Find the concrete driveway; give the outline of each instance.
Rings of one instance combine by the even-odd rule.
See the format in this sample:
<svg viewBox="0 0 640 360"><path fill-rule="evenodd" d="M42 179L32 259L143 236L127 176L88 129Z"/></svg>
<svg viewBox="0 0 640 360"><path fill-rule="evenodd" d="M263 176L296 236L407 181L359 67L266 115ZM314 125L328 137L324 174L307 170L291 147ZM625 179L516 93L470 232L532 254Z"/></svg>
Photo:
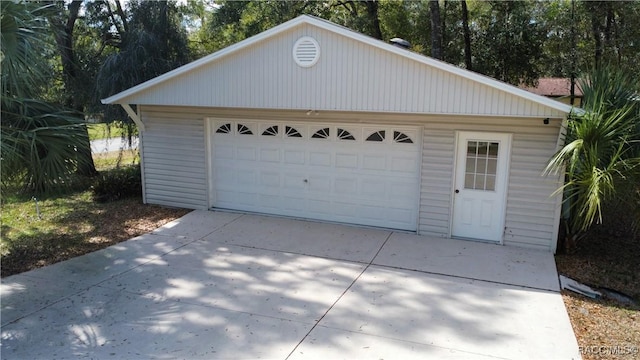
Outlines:
<svg viewBox="0 0 640 360"><path fill-rule="evenodd" d="M97 359L423 359L427 358L448 359L580 359L578 347L561 297L553 257L548 253L463 241L430 238L381 230L224 212L195 211L153 232L84 256L2 280L2 334L1 357L8 359L55 359L83 357Z"/></svg>

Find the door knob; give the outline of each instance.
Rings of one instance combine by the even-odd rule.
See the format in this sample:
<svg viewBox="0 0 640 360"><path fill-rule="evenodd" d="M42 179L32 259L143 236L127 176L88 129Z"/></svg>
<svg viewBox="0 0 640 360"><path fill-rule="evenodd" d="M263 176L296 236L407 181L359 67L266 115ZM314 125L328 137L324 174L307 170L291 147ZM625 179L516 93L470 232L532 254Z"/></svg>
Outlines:
<svg viewBox="0 0 640 360"><path fill-rule="evenodd" d="M308 183L308 179L306 179L302 180L306 183Z"/></svg>
<svg viewBox="0 0 640 360"><path fill-rule="evenodd" d="M457 188L455 191L456 194L460 192L459 191Z"/></svg>

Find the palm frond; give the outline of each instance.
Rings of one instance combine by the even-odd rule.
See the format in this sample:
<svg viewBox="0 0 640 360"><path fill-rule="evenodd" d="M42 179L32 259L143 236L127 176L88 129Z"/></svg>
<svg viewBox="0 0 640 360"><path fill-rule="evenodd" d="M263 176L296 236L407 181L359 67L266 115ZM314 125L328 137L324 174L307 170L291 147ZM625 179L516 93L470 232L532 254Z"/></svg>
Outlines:
<svg viewBox="0 0 640 360"><path fill-rule="evenodd" d="M567 181L556 193L563 192L571 212L571 223L575 231L586 231L591 225L603 222L603 211L606 203L625 195L618 192L620 184L638 178L640 147L640 104L637 100L637 84L630 82L625 74L613 68L603 67L592 72L579 82L584 95L584 113L570 118L566 129L565 144L549 161L544 172L548 174L556 174L564 171Z"/></svg>

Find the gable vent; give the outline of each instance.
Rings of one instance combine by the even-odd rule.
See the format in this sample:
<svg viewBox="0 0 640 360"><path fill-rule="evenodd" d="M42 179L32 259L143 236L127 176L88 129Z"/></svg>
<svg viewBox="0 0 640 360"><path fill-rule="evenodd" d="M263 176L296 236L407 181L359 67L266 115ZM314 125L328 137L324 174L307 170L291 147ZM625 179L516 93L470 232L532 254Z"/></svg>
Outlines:
<svg viewBox="0 0 640 360"><path fill-rule="evenodd" d="M318 42L314 39L310 37L302 37L296 41L293 47L293 57L297 65L307 68L312 66L316 64L319 58L320 54L320 50Z"/></svg>

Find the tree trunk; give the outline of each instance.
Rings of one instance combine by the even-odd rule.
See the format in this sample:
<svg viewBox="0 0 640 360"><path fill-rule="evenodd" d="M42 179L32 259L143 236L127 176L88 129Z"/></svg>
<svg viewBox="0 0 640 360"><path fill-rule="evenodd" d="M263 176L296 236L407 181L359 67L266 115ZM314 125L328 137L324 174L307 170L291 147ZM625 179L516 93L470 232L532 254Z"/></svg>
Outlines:
<svg viewBox="0 0 640 360"><path fill-rule="evenodd" d="M467 70L472 70L471 40L470 31L468 21L468 12L466 0L461 0L462 10L462 19L464 42L464 51L465 65Z"/></svg>
<svg viewBox="0 0 640 360"><path fill-rule="evenodd" d="M117 0L115 1L116 5L116 10L122 21L124 32L127 32L128 30L128 24L126 16L120 3L120 0Z"/></svg>
<svg viewBox="0 0 640 360"><path fill-rule="evenodd" d="M56 41L61 58L61 62L63 70L63 79L66 91L69 92L73 90L77 81L78 71L73 49L73 32L80 8L82 4L82 0L73 0L68 6L69 13L65 23L52 18L50 20L54 27ZM92 157L88 129L84 126L86 136L83 136L83 143L78 149L78 159L77 172L79 175L92 177L98 174ZM66 105L81 114L83 114L83 104L77 101L75 96L70 95L66 101Z"/></svg>
<svg viewBox="0 0 640 360"><path fill-rule="evenodd" d="M439 0L429 0L430 11L431 33L431 57L441 60L443 59L442 36L442 31L441 26L440 15Z"/></svg>
<svg viewBox="0 0 640 360"><path fill-rule="evenodd" d="M602 45L602 34L600 21L598 13L598 9L599 5L590 3L589 9L591 13L591 20L592 34L594 38L595 49L594 52L594 61L595 67L599 67L601 63L602 56L603 50Z"/></svg>
<svg viewBox="0 0 640 360"><path fill-rule="evenodd" d="M571 45L570 60L571 64L570 69L570 105L574 106L576 97L575 94L575 90L577 71L577 44L576 35L575 12L575 0L571 0Z"/></svg>
<svg viewBox="0 0 640 360"><path fill-rule="evenodd" d="M444 46L446 46L447 42L447 36L446 38L447 32L446 22L447 10L447 0L442 0L443 4L443 11L440 12L441 22L441 36L442 52L441 59L446 62L446 54L444 50Z"/></svg>
<svg viewBox="0 0 640 360"><path fill-rule="evenodd" d="M378 39L382 40L383 36L382 37L382 32L380 26L378 8L379 10L379 4L377 0L370 0L365 2L367 10L367 15L369 19L371 30L371 36Z"/></svg>
<svg viewBox="0 0 640 360"><path fill-rule="evenodd" d="M615 18L614 11L611 2L607 2L606 5L607 10L606 11L604 32L605 48L611 48L611 39L612 25Z"/></svg>

